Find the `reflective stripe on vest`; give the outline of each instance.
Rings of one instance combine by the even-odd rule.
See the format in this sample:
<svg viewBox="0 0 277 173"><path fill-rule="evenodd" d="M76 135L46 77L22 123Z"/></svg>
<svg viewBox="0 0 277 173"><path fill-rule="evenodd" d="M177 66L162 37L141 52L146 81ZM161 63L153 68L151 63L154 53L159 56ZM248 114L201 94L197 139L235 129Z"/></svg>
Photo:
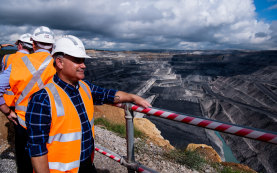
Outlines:
<svg viewBox="0 0 277 173"><path fill-rule="evenodd" d="M54 162L48 162L49 166L49 169L52 169L62 171L67 171L73 169L77 167L79 167L80 163L80 160L79 160L72 162L68 163Z"/></svg>
<svg viewBox="0 0 277 173"><path fill-rule="evenodd" d="M8 61L10 54L5 56L4 69L6 69Z"/></svg>
<svg viewBox="0 0 277 173"><path fill-rule="evenodd" d="M94 116L90 122L91 126L91 128L94 124Z"/></svg>
<svg viewBox="0 0 277 173"><path fill-rule="evenodd" d="M17 101L15 104L15 109L20 110L18 109L25 110L26 113L27 106L23 106L26 108L19 108L19 106L18 104L24 99L34 86L37 81L40 90L44 85L41 79L41 75L44 71L52 59L52 57L50 56L47 57L41 65L37 71L36 70L30 61L27 56L23 56L22 59L26 66L33 76L33 77L29 82L22 92Z"/></svg>
<svg viewBox="0 0 277 173"><path fill-rule="evenodd" d="M8 95L14 95L14 93L13 92L9 90L5 90L5 94Z"/></svg>
<svg viewBox="0 0 277 173"><path fill-rule="evenodd" d="M91 92L90 94L87 88L83 83L79 81L79 86L83 88L81 89L85 89L84 90L88 96L90 100L91 98Z"/></svg>
<svg viewBox="0 0 277 173"><path fill-rule="evenodd" d="M54 84L53 83L49 83L48 85L47 83L47 86L50 90L50 92L51 90L54 97L55 104L57 112L57 116L59 117L64 115L65 114L63 104L62 106L62 102L58 92Z"/></svg>
<svg viewBox="0 0 277 173"><path fill-rule="evenodd" d="M17 117L19 124L25 128L27 127L25 121L23 119L22 120L20 116L17 116Z"/></svg>
<svg viewBox="0 0 277 173"><path fill-rule="evenodd" d="M64 142L68 142L77 140L81 140L82 136L82 132L72 132L74 133L60 134L62 133L57 134L54 136L49 136L48 142L49 144L53 142L53 141Z"/></svg>

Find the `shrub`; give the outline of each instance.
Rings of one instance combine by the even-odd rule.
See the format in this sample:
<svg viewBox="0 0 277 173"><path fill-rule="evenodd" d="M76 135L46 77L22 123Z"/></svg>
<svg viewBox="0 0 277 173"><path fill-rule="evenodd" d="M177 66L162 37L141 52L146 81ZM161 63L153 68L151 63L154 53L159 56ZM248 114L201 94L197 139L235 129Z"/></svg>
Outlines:
<svg viewBox="0 0 277 173"><path fill-rule="evenodd" d="M104 126L107 130L112 131L118 134L119 136L124 137L126 136L126 129L125 125L115 124L108 121L107 119L103 118L97 118L94 123L96 124L94 125L100 125ZM134 129L134 137L137 138L139 137L142 138L144 137L143 133L135 128Z"/></svg>
<svg viewBox="0 0 277 173"><path fill-rule="evenodd" d="M172 150L168 152L165 153L165 156L171 160L172 160L180 164L185 165L192 169L200 170L204 165L206 162L204 158L199 155L200 154L195 151L193 151L187 150L189 151L183 150L175 149L177 150Z"/></svg>

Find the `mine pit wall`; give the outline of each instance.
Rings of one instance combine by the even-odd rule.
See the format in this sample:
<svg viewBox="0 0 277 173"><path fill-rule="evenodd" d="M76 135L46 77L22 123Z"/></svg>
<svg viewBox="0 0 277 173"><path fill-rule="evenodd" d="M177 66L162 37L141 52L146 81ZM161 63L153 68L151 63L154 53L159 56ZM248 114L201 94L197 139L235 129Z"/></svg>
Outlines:
<svg viewBox="0 0 277 173"><path fill-rule="evenodd" d="M179 55L172 54L159 58L159 54L137 53L133 55L122 53L110 53L99 54L92 61L87 64L87 70L86 74L93 83L108 88L114 88L128 92L138 93L145 98L151 97L153 106L178 112L195 115L203 116L225 122L276 131L276 121L271 119L276 113L276 101L274 100L277 91L276 82L277 71L276 66L276 56L277 52L271 51L259 53L255 52L236 52L223 55L218 54L198 55L189 54L189 56L183 54ZM266 143L243 138L221 133L221 134L227 145L231 147L233 153L240 163L245 164L259 172L277 172L276 168L277 164L276 145ZM146 117L154 123L161 132L162 136L169 141L175 147L183 149L190 143L203 143L212 146L221 156L224 161L222 143L213 131L164 119L153 117ZM253 82L263 83L259 88ZM261 90L264 86L271 92Z"/></svg>
<svg viewBox="0 0 277 173"><path fill-rule="evenodd" d="M176 74L171 64L172 56L166 57L160 57L156 55L151 57L145 55L130 56L126 54L125 59L121 53L120 57L115 54L111 55L103 54L89 62L87 62L87 77L90 76L89 80L94 79L92 83L108 88L114 88L129 92L135 93L151 100L153 106L165 109L172 110L179 112L188 113L201 116L202 114L196 95L201 95L201 86L190 82L191 80L200 81L206 80L206 78L198 75L191 75L183 80L181 74ZM212 146L221 156L224 161L224 157L222 151L221 141L209 132L207 133L205 129L168 120L145 116L157 126L164 138L170 141L172 145L181 149L185 149L189 143L206 144ZM96 75L98 77L93 77L92 75ZM187 95L188 91L191 95Z"/></svg>
<svg viewBox="0 0 277 173"><path fill-rule="evenodd" d="M240 163L248 165L253 169L260 172L268 172L272 173L276 172L277 168L275 163L277 163L277 156L276 149L277 149L276 145L244 138L231 135L223 133L220 133L224 139L226 143L230 146L235 156ZM254 112L250 113L250 110L246 110L245 108L239 108L225 102L213 100L206 100L201 102L205 110L210 118L225 122L229 122L242 125L251 126L253 127L254 125L258 128L264 129L265 127L272 128L277 125L275 123L271 123L264 120L264 115L257 116L257 113ZM242 113L248 112L249 117L245 117Z"/></svg>

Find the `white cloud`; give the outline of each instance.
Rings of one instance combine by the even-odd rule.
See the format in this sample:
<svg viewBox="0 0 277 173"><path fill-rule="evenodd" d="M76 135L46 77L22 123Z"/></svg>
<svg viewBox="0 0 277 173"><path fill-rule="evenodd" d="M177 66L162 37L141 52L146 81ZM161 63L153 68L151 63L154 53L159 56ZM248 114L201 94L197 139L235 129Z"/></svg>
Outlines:
<svg viewBox="0 0 277 173"><path fill-rule="evenodd" d="M117 49L156 48L189 49L240 48L254 48L259 49L276 48L276 42L272 41L272 31L270 24L256 20L255 7L252 0L204 0L200 1L190 0L119 0L85 0L81 1L73 0L62 0L58 1L52 0L1 0L0 13L0 28L2 32L0 35L2 39L8 41L15 38L8 37L5 35L12 35L25 32L29 29L33 30L36 26L45 25L54 29L56 34L72 34L81 37L87 47ZM6 28L13 28L11 32ZM17 31L18 26L23 27Z"/></svg>

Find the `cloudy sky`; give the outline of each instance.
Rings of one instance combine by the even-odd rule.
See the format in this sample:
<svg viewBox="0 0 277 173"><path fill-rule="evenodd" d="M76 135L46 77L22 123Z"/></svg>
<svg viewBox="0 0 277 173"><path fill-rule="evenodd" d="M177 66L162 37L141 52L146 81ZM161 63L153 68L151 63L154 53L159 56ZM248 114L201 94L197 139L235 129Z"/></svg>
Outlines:
<svg viewBox="0 0 277 173"><path fill-rule="evenodd" d="M32 33L37 26L48 26L58 37L63 34L71 34L81 38L87 48L118 50L149 49L181 49L185 50L196 49L273 49L277 50L277 0L0 0L0 33L1 43L14 43L19 35L27 32Z"/></svg>

